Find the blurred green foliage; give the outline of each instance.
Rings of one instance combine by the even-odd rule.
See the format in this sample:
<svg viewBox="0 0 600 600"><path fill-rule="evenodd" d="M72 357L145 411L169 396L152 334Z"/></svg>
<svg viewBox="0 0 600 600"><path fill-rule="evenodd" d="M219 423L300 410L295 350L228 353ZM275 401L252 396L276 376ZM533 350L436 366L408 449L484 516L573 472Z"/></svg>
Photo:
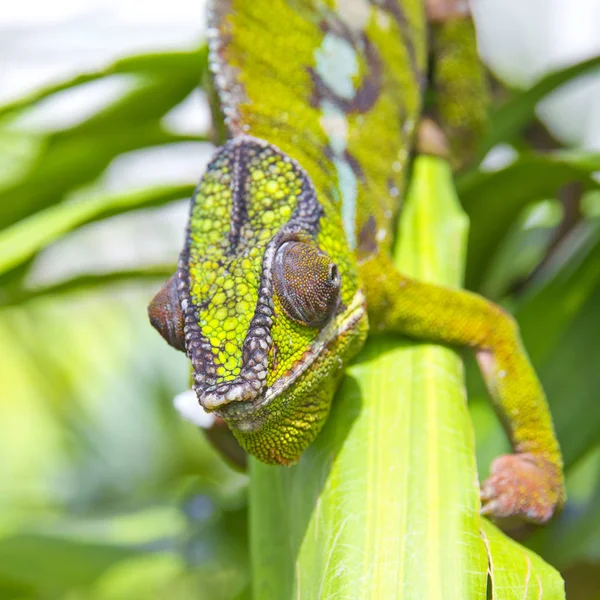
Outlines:
<svg viewBox="0 0 600 600"><path fill-rule="evenodd" d="M79 600L185 599L236 600L249 597L246 513L246 477L230 470L192 426L181 421L172 408L172 397L184 389L188 373L185 357L170 350L147 324L145 305L178 257L166 255L162 264L144 264L120 271L79 273L48 283L34 276L49 246L95 220L109 227L124 213L138 213L189 196L193 184L136 190L124 194L86 193L116 158L136 149L183 142L203 143L204 136L174 134L165 124L165 116L196 89L206 68L206 50L135 56L37 92L0 108L0 517L0 598ZM547 390L568 469L569 503L560 518L527 543L566 575L569 600L600 598L600 403L596 400L600 382L600 198L596 173L600 168L600 157L563 148L543 151L529 146L525 130L535 122L534 107L545 94L598 64L597 60L549 76L532 91L516 92L492 114L492 133L482 149L510 141L518 151L515 161L493 172L478 165L456 177L459 196L471 222L467 267L467 285L506 304L516 313L529 351ZM23 129L19 120L32 106L94 80L126 76L132 87L118 99L76 125L42 134ZM488 404L475 368L467 361L471 412L476 430L480 478L486 475L490 458L506 448L506 439ZM563 191L575 182L579 185L575 200Z"/></svg>

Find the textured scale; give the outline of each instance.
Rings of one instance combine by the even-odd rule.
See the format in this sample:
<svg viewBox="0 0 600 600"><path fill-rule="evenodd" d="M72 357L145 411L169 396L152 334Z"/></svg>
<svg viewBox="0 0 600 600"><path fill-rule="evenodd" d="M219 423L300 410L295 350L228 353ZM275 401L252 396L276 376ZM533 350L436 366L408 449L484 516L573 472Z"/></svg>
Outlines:
<svg viewBox="0 0 600 600"><path fill-rule="evenodd" d="M349 244L362 256L391 247L393 225L401 197L412 138L421 107L421 90L426 75L425 20L421 2L386 0L379 1L261 0L218 0L211 3L209 39L215 82L231 135L248 134L268 140L299 162L308 173L320 197L325 197L338 206Z"/></svg>
<svg viewBox="0 0 600 600"><path fill-rule="evenodd" d="M198 189L190 218L189 268L191 284L190 295L193 304L198 307L198 324L202 333L209 341L214 355L218 362L216 383L232 380L239 375L242 364L242 348L233 342L237 339L244 339L248 333L261 283L263 254L268 244L284 225L289 222L302 189L302 181L290 162L284 160L268 147L245 150L242 156L239 143L218 154ZM233 177L239 178L239 189L230 189Z"/></svg>
<svg viewBox="0 0 600 600"><path fill-rule="evenodd" d="M393 331L419 339L474 349L516 454L498 458L482 492L485 513L543 523L564 503L562 459L543 391L522 345L516 325L499 307L476 295L411 280L395 270L391 260L394 224L402 195L427 75L435 85L432 106L447 137L456 166L465 164L476 145L485 117L485 82L478 64L472 23L461 13L465 3L448 3L460 12L437 20L432 29L432 63L426 70L427 40L424 9L442 5L415 0L211 0L209 42L214 85L231 140L217 150L194 196L185 244L177 272L157 295L149 308L151 322L171 345L186 352L192 363L195 392L201 405L224 419L245 450L267 463L289 464L297 460L323 427L345 366L362 347L370 324L372 329Z"/></svg>
<svg viewBox="0 0 600 600"><path fill-rule="evenodd" d="M296 459L320 428L326 417L342 366L361 346L366 334L366 314L354 261L346 241L339 213L328 197L320 198L303 168L273 145L245 135L235 137L216 153L194 195L186 243L181 255L178 276L178 293L181 301L185 348L193 364L194 388L201 404L228 420L246 448L270 462L287 463ZM336 296L320 306L310 294L320 286L325 289L322 277L330 275L329 265L335 265ZM295 301L306 310L328 310L326 318L303 320L289 316ZM291 255L308 267L296 269L297 282L285 268L279 273L275 260L286 260ZM323 376L329 380L317 393L314 389ZM291 277L283 287L278 277ZM302 252L290 252L289 248L303 248ZM329 355L335 350L335 360ZM320 393L325 397L317 402Z"/></svg>

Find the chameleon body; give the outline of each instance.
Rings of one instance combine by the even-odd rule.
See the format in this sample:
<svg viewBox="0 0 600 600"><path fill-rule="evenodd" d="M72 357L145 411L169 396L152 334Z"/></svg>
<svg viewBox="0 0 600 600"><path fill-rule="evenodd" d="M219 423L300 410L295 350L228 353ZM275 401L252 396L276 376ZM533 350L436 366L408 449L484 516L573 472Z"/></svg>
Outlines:
<svg viewBox="0 0 600 600"><path fill-rule="evenodd" d="M548 520L564 500L561 457L543 391L521 345L516 324L504 311L477 295L412 281L396 271L391 262L393 235L428 80L438 84L439 113L457 163L465 162L456 148L469 146L484 114L478 101L470 108L455 101L456 93L477 99L483 80L476 61L472 22L457 13L433 25L438 69L428 76L428 28L425 6L419 0L277 0L271 1L215 0L210 7L209 32L211 68L230 140L217 151L194 195L185 245L177 271L150 305L151 322L172 345L186 352L192 362L194 386L200 405L224 419L244 449L266 463L292 464L316 436L325 421L344 368L360 349L369 331L393 330L416 338L473 348L516 453L495 460L490 479L482 486L483 511L497 517L517 517L539 523ZM461 38L466 48L456 48Z"/></svg>

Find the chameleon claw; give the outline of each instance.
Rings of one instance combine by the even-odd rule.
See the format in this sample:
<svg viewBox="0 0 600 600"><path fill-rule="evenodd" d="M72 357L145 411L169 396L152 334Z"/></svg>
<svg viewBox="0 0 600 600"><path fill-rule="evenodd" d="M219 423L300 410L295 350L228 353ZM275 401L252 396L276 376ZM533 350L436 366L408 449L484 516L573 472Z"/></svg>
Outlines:
<svg viewBox="0 0 600 600"><path fill-rule="evenodd" d="M494 517L499 510L499 506L497 502L492 500L484 502L482 497L482 507L480 511L480 514L487 517Z"/></svg>
<svg viewBox="0 0 600 600"><path fill-rule="evenodd" d="M492 464L491 475L483 484L481 490L482 509L481 514L500 521L508 519L539 525L548 522L564 503L564 495L560 473L556 466L546 459L531 453L520 453L498 457Z"/></svg>

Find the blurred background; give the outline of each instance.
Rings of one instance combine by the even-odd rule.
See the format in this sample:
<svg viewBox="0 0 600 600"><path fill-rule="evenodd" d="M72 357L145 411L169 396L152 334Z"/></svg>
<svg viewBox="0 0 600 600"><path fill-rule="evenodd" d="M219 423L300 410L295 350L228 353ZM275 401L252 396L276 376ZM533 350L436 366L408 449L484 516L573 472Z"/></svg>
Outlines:
<svg viewBox="0 0 600 600"><path fill-rule="evenodd" d="M183 242L188 198L213 149L206 139L210 122L206 100L200 88L207 59L203 48L205 13L202 0L178 0L154 5L133 0L95 0L86 2L22 0L3 6L0 12L0 470L0 599L126 600L161 598L239 599L248 597L249 581L246 530L246 477L230 469L190 423L183 422L173 409L172 398L188 386L187 358L171 350L147 323L146 304L173 269ZM496 105L477 165L457 177L457 189L472 223L466 285L506 305L517 314L529 350L547 389L567 465L570 499L563 517L528 543L567 576L569 599L600 599L600 348L600 69L600 0L478 0L473 3L482 56L493 74ZM489 460L507 446L474 367L467 361L470 402L477 439L480 476L487 474Z"/></svg>

